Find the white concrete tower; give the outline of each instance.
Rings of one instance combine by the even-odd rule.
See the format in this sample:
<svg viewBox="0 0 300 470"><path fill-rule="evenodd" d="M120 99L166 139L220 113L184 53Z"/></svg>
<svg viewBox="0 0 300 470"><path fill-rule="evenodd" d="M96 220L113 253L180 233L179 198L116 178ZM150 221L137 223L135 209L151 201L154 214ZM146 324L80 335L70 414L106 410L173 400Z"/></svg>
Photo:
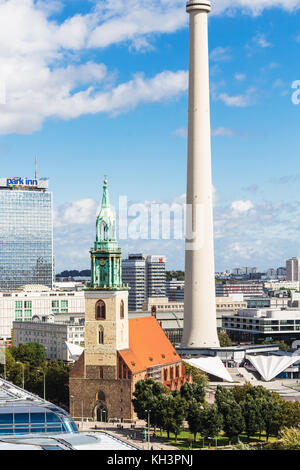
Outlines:
<svg viewBox="0 0 300 470"><path fill-rule="evenodd" d="M186 8L190 16L189 84L188 157L187 180L187 224L185 270L185 294L184 327L182 347L195 348L218 347L219 343L217 334L216 315L214 258L212 185L211 166L211 140L210 117L208 40L208 14L211 9L211 2L206 0L188 0ZM193 236L190 235L192 226Z"/></svg>

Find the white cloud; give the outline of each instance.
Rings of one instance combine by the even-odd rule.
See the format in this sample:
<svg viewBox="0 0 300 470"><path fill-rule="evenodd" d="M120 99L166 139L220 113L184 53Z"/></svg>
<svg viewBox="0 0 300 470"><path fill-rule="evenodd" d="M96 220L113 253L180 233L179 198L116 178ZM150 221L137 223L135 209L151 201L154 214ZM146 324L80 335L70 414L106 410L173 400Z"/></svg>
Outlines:
<svg viewBox="0 0 300 470"><path fill-rule="evenodd" d="M234 131L231 129L223 127L217 127L219 128L212 129L212 136L218 136L229 137L233 137L234 135Z"/></svg>
<svg viewBox="0 0 300 470"><path fill-rule="evenodd" d="M185 140L188 136L188 132L187 128L183 127L181 128L179 128L174 131L173 131L171 135L177 137L184 138Z"/></svg>
<svg viewBox="0 0 300 470"><path fill-rule="evenodd" d="M253 42L259 46L259 47L263 48L267 48L272 46L272 44L271 43L267 41L266 36L263 34L259 33L253 38Z"/></svg>
<svg viewBox="0 0 300 470"><path fill-rule="evenodd" d="M212 129L211 134L212 136L216 137L220 136L227 137L233 137L235 133L232 129L227 128L223 127L220 127ZM188 136L188 132L187 128L183 127L177 129L170 134L173 136L178 137L186 139Z"/></svg>
<svg viewBox="0 0 300 470"><path fill-rule="evenodd" d="M248 213L250 210L254 208L254 207L253 203L249 200L246 201L240 200L236 201L233 201L231 204L232 213L234 216L238 216L241 214Z"/></svg>
<svg viewBox="0 0 300 470"><path fill-rule="evenodd" d="M116 77L103 64L93 61L85 62L84 55L89 48L103 48L115 44L123 43L130 48L142 50L153 47L156 34L172 33L187 26L188 16L185 11L185 0L100 0L91 2L90 11L84 14L74 14L61 21L55 20L55 13L64 7L64 1L28 0L0 0L0 82L5 84L6 98L2 100L0 118L0 134L15 133L30 133L40 129L45 119L50 118L72 119L88 113L109 113L116 114L130 110L143 103L148 103L175 98L187 89L187 72L166 70L151 77L136 74L124 83L119 83ZM275 6L291 11L300 5L300 0L273 1L263 0L220 0L214 4L212 15L219 14L225 10L231 12L231 7L254 13ZM251 94L232 96L223 92L218 98L230 106L247 106L252 103ZM229 48L219 47L211 53L215 60L229 59Z"/></svg>
<svg viewBox="0 0 300 470"><path fill-rule="evenodd" d="M96 220L97 210L99 205L95 200L88 198L84 199L78 200L72 202L63 204L63 205L58 207L54 212L54 228L67 227L73 225L81 225L90 224L92 220Z"/></svg>
<svg viewBox="0 0 300 470"><path fill-rule="evenodd" d="M214 199L216 203L214 209L216 270L220 270L236 266L242 265L247 261L262 268L282 265L285 259L298 253L299 249L300 215L300 203L297 201L289 203L281 202L263 202L255 203L250 200L237 200L230 203L224 204L222 198L216 198L214 189ZM95 240L95 220L99 208L97 202L91 199L84 199L64 204L56 209L55 216L54 238L55 242L55 254L57 265L57 271L74 268L86 269L89 265L89 250ZM123 256L135 252L145 252L167 255L169 269L184 268L184 240L134 240L128 239L121 241ZM170 206L174 204L185 204L185 198L184 194L169 202ZM262 260L270 266L261 266ZM149 206L150 202L146 200L145 205Z"/></svg>
<svg viewBox="0 0 300 470"><path fill-rule="evenodd" d="M210 52L210 57L211 61L216 62L226 62L232 59L231 58L230 50L228 47L226 48L220 46L212 50L211 54Z"/></svg>
<svg viewBox="0 0 300 470"><path fill-rule="evenodd" d="M236 73L235 75L235 79L238 81L244 81L246 79L246 75L241 73Z"/></svg>
<svg viewBox="0 0 300 470"><path fill-rule="evenodd" d="M254 103L255 99L254 95L256 90L254 88L250 88L243 94L232 96L231 96L224 92L214 96L215 99L223 102L226 106L233 107L246 107L250 106Z"/></svg>

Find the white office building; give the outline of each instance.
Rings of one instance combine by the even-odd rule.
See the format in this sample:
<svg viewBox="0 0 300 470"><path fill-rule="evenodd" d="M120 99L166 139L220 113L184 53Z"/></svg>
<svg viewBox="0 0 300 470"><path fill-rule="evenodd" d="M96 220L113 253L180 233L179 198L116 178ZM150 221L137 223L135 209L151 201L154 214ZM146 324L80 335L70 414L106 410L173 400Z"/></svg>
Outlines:
<svg viewBox="0 0 300 470"><path fill-rule="evenodd" d="M14 321L27 322L34 320L42 320L50 315L67 314L79 314L84 315L85 309L84 291L71 292L52 291L42 286L36 286L38 290L34 291L34 286L29 286L17 292L0 292L0 339L10 340Z"/></svg>
<svg viewBox="0 0 300 470"><path fill-rule="evenodd" d="M78 346L84 346L84 318L76 318L73 322L53 321L52 319L42 322L38 321L24 322L13 322L13 346L17 347L21 344L32 342L40 344L45 347L46 360L60 360L68 362L72 361L72 358L66 344L66 342L74 344Z"/></svg>

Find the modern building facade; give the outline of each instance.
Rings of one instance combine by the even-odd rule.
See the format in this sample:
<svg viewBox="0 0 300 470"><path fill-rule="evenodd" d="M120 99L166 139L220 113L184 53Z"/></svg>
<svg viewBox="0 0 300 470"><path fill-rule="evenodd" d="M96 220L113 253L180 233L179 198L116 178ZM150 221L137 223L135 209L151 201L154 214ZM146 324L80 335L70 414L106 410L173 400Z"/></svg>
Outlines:
<svg viewBox="0 0 300 470"><path fill-rule="evenodd" d="M146 302L148 297L166 297L166 275L165 268L166 258L163 256L158 256L143 254L130 254L127 259L122 262L123 277L124 283L128 284L129 290L128 306L130 311L140 310L144 302Z"/></svg>
<svg viewBox="0 0 300 470"><path fill-rule="evenodd" d="M171 279L167 279L166 282L166 296L168 297L169 301L174 301L183 302L184 300L184 284L185 286L184 280Z"/></svg>
<svg viewBox="0 0 300 470"><path fill-rule="evenodd" d="M61 314L80 314L84 317L85 307L85 300L83 291L73 292L52 291L42 286L36 286L39 288L35 291L30 289L35 286L26 286L23 291L13 292L0 292L0 339L10 339L14 321L29 322L33 320L41 321L51 315L55 316Z"/></svg>
<svg viewBox="0 0 300 470"><path fill-rule="evenodd" d="M0 178L0 291L13 291L25 284L41 284L52 288L53 280L53 238L52 193L47 191L49 181L24 178Z"/></svg>
<svg viewBox="0 0 300 470"><path fill-rule="evenodd" d="M292 281L299 282L300 280L300 259L296 257L287 260L286 263L286 280L288 281Z"/></svg>
<svg viewBox="0 0 300 470"><path fill-rule="evenodd" d="M243 342L260 343L265 340L271 341L283 341L290 345L294 342L300 339L300 311L295 309L279 310L257 309L241 309L236 315L223 316L222 321L222 328L226 330L230 336L234 341Z"/></svg>

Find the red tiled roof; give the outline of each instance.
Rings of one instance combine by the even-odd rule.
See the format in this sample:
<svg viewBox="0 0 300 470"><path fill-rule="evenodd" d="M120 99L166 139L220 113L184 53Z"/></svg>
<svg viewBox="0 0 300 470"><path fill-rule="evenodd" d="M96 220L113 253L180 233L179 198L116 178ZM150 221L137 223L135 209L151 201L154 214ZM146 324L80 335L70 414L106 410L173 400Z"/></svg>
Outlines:
<svg viewBox="0 0 300 470"><path fill-rule="evenodd" d="M175 349L165 334L155 317L146 317L142 318L129 319L129 349L119 351L120 355L132 373L140 372L157 365L168 364L181 361L181 360Z"/></svg>

